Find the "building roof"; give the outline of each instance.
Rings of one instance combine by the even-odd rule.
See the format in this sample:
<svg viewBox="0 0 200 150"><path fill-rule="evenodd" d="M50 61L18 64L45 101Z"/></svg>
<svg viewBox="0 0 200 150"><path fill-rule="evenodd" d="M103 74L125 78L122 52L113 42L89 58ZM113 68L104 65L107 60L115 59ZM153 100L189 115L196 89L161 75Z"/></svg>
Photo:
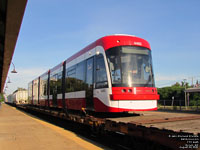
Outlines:
<svg viewBox="0 0 200 150"><path fill-rule="evenodd" d="M192 92L200 92L200 87L195 87L193 88L189 88L184 91L187 92L189 93Z"/></svg>

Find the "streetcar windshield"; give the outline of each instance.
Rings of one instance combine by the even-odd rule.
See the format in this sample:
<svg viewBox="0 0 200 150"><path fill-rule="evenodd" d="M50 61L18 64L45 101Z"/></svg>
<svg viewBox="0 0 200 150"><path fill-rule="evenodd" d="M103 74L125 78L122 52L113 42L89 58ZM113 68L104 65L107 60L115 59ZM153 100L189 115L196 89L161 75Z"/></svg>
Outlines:
<svg viewBox="0 0 200 150"><path fill-rule="evenodd" d="M152 67L151 51L148 49L143 47L131 46L122 46L118 47L115 47L108 50L106 52L108 62L111 75L112 82L112 86L115 87L154 87L154 77Z"/></svg>

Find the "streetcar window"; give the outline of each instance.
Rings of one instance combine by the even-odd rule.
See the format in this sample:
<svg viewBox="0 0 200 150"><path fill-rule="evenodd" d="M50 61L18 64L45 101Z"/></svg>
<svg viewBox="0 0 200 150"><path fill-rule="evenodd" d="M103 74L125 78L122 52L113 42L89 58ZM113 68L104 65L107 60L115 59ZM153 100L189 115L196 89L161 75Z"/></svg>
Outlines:
<svg viewBox="0 0 200 150"><path fill-rule="evenodd" d="M41 98L45 98L46 95L47 97L47 85L48 75L45 76L40 78L40 94Z"/></svg>
<svg viewBox="0 0 200 150"><path fill-rule="evenodd" d="M148 49L143 47L131 46L118 46L120 47L115 47L108 50L106 52L108 62L111 75L112 82L112 86L117 87L154 87L154 77L152 68L151 51Z"/></svg>
<svg viewBox="0 0 200 150"><path fill-rule="evenodd" d="M61 94L62 92L62 72L59 72L57 75L57 84L56 82L57 86L57 94Z"/></svg>
<svg viewBox="0 0 200 150"><path fill-rule="evenodd" d="M44 79L43 86L43 95L46 96L47 96L47 89L48 83L48 79L46 79L45 81Z"/></svg>
<svg viewBox="0 0 200 150"><path fill-rule="evenodd" d="M119 55L120 57L120 54L119 47L114 48L111 49L107 52L105 53L107 53L108 61L110 72L111 74L112 84L115 85L121 84L121 61Z"/></svg>
<svg viewBox="0 0 200 150"><path fill-rule="evenodd" d="M59 69L53 71L52 73L51 71L50 78L49 86L50 90L50 95L54 95L61 94L62 92L62 78L63 68L62 67L58 68ZM45 92L46 94L47 92L47 88Z"/></svg>
<svg viewBox="0 0 200 150"><path fill-rule="evenodd" d="M38 79L36 79L35 81L34 79L33 86L33 100L38 100Z"/></svg>
<svg viewBox="0 0 200 150"><path fill-rule="evenodd" d="M32 100L32 83L31 81L28 85L28 99L29 101Z"/></svg>
<svg viewBox="0 0 200 150"><path fill-rule="evenodd" d="M57 92L57 83L56 85L57 79L57 74L53 74L50 78L50 95L52 95Z"/></svg>
<svg viewBox="0 0 200 150"><path fill-rule="evenodd" d="M86 63L86 61L83 61L69 68L67 68L66 75L66 81L65 79L66 85L66 90L67 94L69 92L81 91L85 89L85 73L86 67L85 69Z"/></svg>
<svg viewBox="0 0 200 150"><path fill-rule="evenodd" d="M77 67L73 66L68 69L67 70L66 86L66 92L74 92L75 91L76 79L76 68Z"/></svg>
<svg viewBox="0 0 200 150"><path fill-rule="evenodd" d="M101 54L97 56L96 59L96 88L104 88L108 87L107 77L105 65L104 58L102 54Z"/></svg>
<svg viewBox="0 0 200 150"><path fill-rule="evenodd" d="M67 72L67 76L72 76L76 73L76 69L73 65L73 67L70 67Z"/></svg>
<svg viewBox="0 0 200 150"><path fill-rule="evenodd" d="M86 67L85 69L86 64L85 66L85 61L82 62L77 64L76 69L77 74L76 75L76 89L74 90L79 91L84 90L85 86L85 71Z"/></svg>
<svg viewBox="0 0 200 150"><path fill-rule="evenodd" d="M89 86L90 88L93 84L93 66L94 58L93 57L89 57L91 58L87 59L86 66L86 73L87 71L86 76L86 80L87 88Z"/></svg>

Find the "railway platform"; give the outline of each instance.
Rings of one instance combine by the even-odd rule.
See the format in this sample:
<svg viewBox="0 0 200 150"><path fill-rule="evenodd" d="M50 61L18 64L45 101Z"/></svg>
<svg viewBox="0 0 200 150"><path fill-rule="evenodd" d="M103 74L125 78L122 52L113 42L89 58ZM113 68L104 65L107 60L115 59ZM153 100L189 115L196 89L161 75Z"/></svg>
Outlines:
<svg viewBox="0 0 200 150"><path fill-rule="evenodd" d="M5 104L0 105L0 150L67 150L86 150L93 149L97 150L106 149L105 147L87 139L80 136L74 133L41 120L36 118L35 117L20 111L15 108Z"/></svg>

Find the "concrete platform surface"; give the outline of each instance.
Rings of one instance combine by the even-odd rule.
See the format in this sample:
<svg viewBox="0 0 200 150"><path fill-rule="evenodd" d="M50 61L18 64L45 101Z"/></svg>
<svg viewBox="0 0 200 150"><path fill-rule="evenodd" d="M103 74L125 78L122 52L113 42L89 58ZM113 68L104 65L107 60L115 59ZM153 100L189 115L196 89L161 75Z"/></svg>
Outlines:
<svg viewBox="0 0 200 150"><path fill-rule="evenodd" d="M78 135L72 132L56 126L36 118L22 112L13 107L3 103L0 107L0 150L94 150L109 149L105 147Z"/></svg>

